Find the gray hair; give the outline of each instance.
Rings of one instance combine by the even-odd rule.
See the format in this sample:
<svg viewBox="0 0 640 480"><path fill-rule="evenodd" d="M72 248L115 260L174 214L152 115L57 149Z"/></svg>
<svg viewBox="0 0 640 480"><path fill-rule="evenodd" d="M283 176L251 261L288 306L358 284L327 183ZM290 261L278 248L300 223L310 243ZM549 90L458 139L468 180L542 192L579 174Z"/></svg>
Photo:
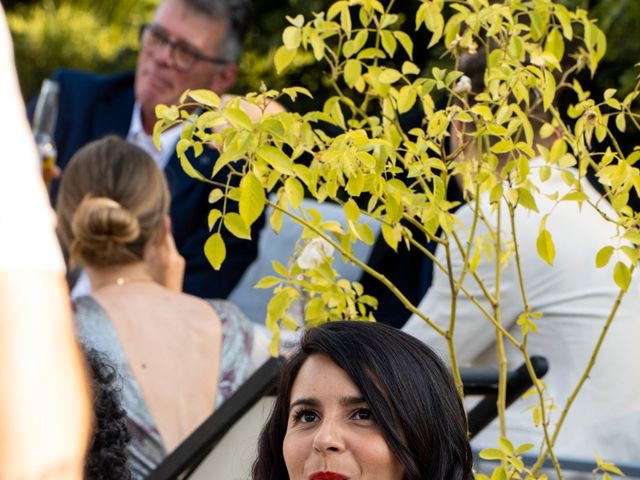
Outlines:
<svg viewBox="0 0 640 480"><path fill-rule="evenodd" d="M243 47L243 41L249 22L250 10L248 0L181 0L186 7L195 12L200 13L212 20L228 20L228 25L225 39L221 47L220 56L226 60L235 63L239 62Z"/></svg>

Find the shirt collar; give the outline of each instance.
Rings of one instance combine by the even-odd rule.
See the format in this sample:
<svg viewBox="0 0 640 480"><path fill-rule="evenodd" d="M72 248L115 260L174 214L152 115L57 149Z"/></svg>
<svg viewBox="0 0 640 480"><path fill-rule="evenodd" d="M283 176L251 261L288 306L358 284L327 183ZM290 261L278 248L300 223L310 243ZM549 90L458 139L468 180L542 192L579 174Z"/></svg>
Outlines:
<svg viewBox="0 0 640 480"><path fill-rule="evenodd" d="M143 149L154 159L161 169L165 168L175 150L175 147L180 137L182 129L182 125L177 125L165 131L160 134L160 152L154 147L152 135L146 134L143 127L141 115L141 106L137 100L134 104L127 140Z"/></svg>

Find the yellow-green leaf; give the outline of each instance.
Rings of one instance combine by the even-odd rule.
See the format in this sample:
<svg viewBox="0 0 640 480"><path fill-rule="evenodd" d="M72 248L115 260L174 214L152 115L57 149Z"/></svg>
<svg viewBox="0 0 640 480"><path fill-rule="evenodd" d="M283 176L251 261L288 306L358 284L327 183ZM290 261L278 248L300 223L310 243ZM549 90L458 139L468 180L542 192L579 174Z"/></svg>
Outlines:
<svg viewBox="0 0 640 480"><path fill-rule="evenodd" d="M298 94L300 94L310 97L308 98L313 98L313 96L308 89L303 87L297 86L282 88L282 94L288 95L292 101L296 99Z"/></svg>
<svg viewBox="0 0 640 480"><path fill-rule="evenodd" d="M551 169L550 167L545 165L541 167L539 173L540 179L542 182L546 182L551 176Z"/></svg>
<svg viewBox="0 0 640 480"><path fill-rule="evenodd" d="M440 110L435 112L428 123L427 130L427 134L432 137L438 137L446 132L448 128L449 124L449 119L446 112Z"/></svg>
<svg viewBox="0 0 640 480"><path fill-rule="evenodd" d="M598 463L599 468L604 471L612 473L620 476L624 476L624 473L614 464L610 462L604 462L604 461Z"/></svg>
<svg viewBox="0 0 640 480"><path fill-rule="evenodd" d="M274 209L269 219L269 220L271 227L275 233L279 233L281 229L282 226L283 216L282 212L280 210L276 210Z"/></svg>
<svg viewBox="0 0 640 480"><path fill-rule="evenodd" d="M282 37L284 46L289 50L294 50L298 48L301 42L301 30L294 26L287 26L283 32Z"/></svg>
<svg viewBox="0 0 640 480"><path fill-rule="evenodd" d="M509 140L502 140L491 146L490 150L495 153L499 154L503 153L507 153L513 150L514 148L514 144Z"/></svg>
<svg viewBox="0 0 640 480"><path fill-rule="evenodd" d="M272 337L269 346L269 352L272 357L278 357L279 355L280 333L280 332L277 328L272 331Z"/></svg>
<svg viewBox="0 0 640 480"><path fill-rule="evenodd" d="M356 203L353 199L349 199L344 205L344 209L345 215L347 219L353 222L357 222L360 214L360 209Z"/></svg>
<svg viewBox="0 0 640 480"><path fill-rule="evenodd" d="M545 84L543 94L543 109L546 111L552 104L555 97L556 91L556 82L553 76L550 72L545 72Z"/></svg>
<svg viewBox="0 0 640 480"><path fill-rule="evenodd" d="M548 34L545 46L545 51L550 53L559 61L561 61L564 55L565 47L563 37L558 28L553 28L549 34Z"/></svg>
<svg viewBox="0 0 640 480"><path fill-rule="evenodd" d="M405 75L413 74L416 75L420 74L420 69L413 63L408 61L404 61L402 67L402 73Z"/></svg>
<svg viewBox="0 0 640 480"><path fill-rule="evenodd" d="M200 104L213 108L219 108L221 104L221 99L217 94L212 91L204 89L198 89L189 91L189 96L195 101Z"/></svg>
<svg viewBox="0 0 640 480"><path fill-rule="evenodd" d="M282 326L286 329L290 331L296 331L300 328L299 326L294 319L290 316L285 314L282 318Z"/></svg>
<svg viewBox="0 0 640 480"><path fill-rule="evenodd" d="M260 279L254 286L254 288L271 288L277 285L282 282L282 279L274 276L265 276Z"/></svg>
<svg viewBox="0 0 640 480"><path fill-rule="evenodd" d="M293 163L289 157L276 147L269 145L261 145L256 152L256 156L269 164L269 165L282 174L294 176Z"/></svg>
<svg viewBox="0 0 640 480"><path fill-rule="evenodd" d="M382 83L391 84L397 82L401 77L401 73L394 69L388 68L383 70L381 74L379 75L378 80Z"/></svg>
<svg viewBox="0 0 640 480"><path fill-rule="evenodd" d="M251 226L261 215L265 207L266 197L263 185L253 172L250 172L241 179L239 187L240 191L239 210L240 216L246 226Z"/></svg>
<svg viewBox="0 0 640 480"><path fill-rule="evenodd" d="M479 116L484 118L485 119L490 120L493 118L493 114L488 106L484 105L476 104L471 109L471 111L475 113Z"/></svg>
<svg viewBox="0 0 640 480"><path fill-rule="evenodd" d="M289 66L297 54L297 50L288 50L285 45L278 48L274 57L274 62L276 69L277 73L280 74Z"/></svg>
<svg viewBox="0 0 640 480"><path fill-rule="evenodd" d="M215 233L209 237L205 243L204 248L204 252L206 257L215 270L219 270L226 256L226 249L224 241L220 233Z"/></svg>
<svg viewBox="0 0 640 480"><path fill-rule="evenodd" d="M539 255L544 261L550 265L553 263L555 256L555 247L553 242L552 237L549 231L545 229L541 229L536 243L537 251Z"/></svg>
<svg viewBox="0 0 640 480"><path fill-rule="evenodd" d="M222 216L222 212L220 210L216 209L211 209L208 215L208 223L209 231L211 231L215 225L218 219Z"/></svg>
<svg viewBox="0 0 640 480"><path fill-rule="evenodd" d="M406 33L402 31L398 30L393 32L393 34L400 43L410 59L413 59L413 43L411 37Z"/></svg>
<svg viewBox="0 0 640 480"><path fill-rule="evenodd" d="M211 191L208 198L208 202L211 204L215 203L219 200L224 196L224 194L221 189L217 188L215 188L211 190Z"/></svg>
<svg viewBox="0 0 640 480"><path fill-rule="evenodd" d="M562 27L564 37L568 39L568 40L572 40L573 36L573 32L571 18L569 10L563 5L555 5L555 14L559 21Z"/></svg>
<svg viewBox="0 0 640 480"><path fill-rule="evenodd" d="M295 17L286 16L287 21L288 21L293 25L297 27L302 27L304 24L304 16L301 14L299 14Z"/></svg>
<svg viewBox="0 0 640 480"><path fill-rule="evenodd" d="M631 273L629 268L624 263L619 261L616 264L614 268L614 281L623 291L627 291L631 282Z"/></svg>
<svg viewBox="0 0 640 480"><path fill-rule="evenodd" d="M332 20L343 11L348 8L348 1L344 0L340 0L333 3L329 8L327 12L327 19Z"/></svg>
<svg viewBox="0 0 640 480"><path fill-rule="evenodd" d="M438 42L443 34L444 26L444 18L441 12L440 6L434 2L428 1L430 2L423 2L416 14L416 22L417 26L423 22L428 30L432 32L432 37L427 47L430 48Z"/></svg>
<svg viewBox="0 0 640 480"><path fill-rule="evenodd" d="M415 90L412 85L406 85L401 88L398 97L398 113L404 113L410 110L414 106L417 99L417 95Z"/></svg>
<svg viewBox="0 0 640 480"><path fill-rule="evenodd" d="M305 317L307 321L316 321L322 319L324 316L326 311L325 309L326 305L321 298L314 298L307 302L305 310Z"/></svg>
<svg viewBox="0 0 640 480"><path fill-rule="evenodd" d="M205 177L198 171L192 165L184 154L179 157L181 166L183 170L189 177L197 179L204 182L209 182L209 180Z"/></svg>
<svg viewBox="0 0 640 480"><path fill-rule="evenodd" d="M508 455L512 456L514 453L514 448L512 443L508 438L502 437L498 439L498 442L499 446L502 451L503 452Z"/></svg>
<svg viewBox="0 0 640 480"><path fill-rule="evenodd" d="M545 139L548 138L555 133L555 128L552 124L548 123L545 123L540 129L540 134L541 138Z"/></svg>
<svg viewBox="0 0 640 480"><path fill-rule="evenodd" d="M487 460L499 460L505 457L505 455L501 450L493 448L489 448L482 450L479 454L480 458Z"/></svg>
<svg viewBox="0 0 640 480"><path fill-rule="evenodd" d="M287 195L289 201L294 209L299 208L304 198L304 189L302 185L298 179L289 176L285 182L285 191Z"/></svg>
<svg viewBox="0 0 640 480"><path fill-rule="evenodd" d="M274 320L278 320L282 318L285 313L291 302L291 298L288 291L282 290L273 296L269 302L267 308L268 315Z"/></svg>
<svg viewBox="0 0 640 480"><path fill-rule="evenodd" d="M176 149L176 153L178 157L181 157L185 155L185 153L191 145L191 141L182 138L177 142Z"/></svg>
<svg viewBox="0 0 640 480"><path fill-rule="evenodd" d="M615 117L615 123L618 130L623 133L626 131L626 119L625 114L621 112L622 113L618 113Z"/></svg>
<svg viewBox="0 0 640 480"><path fill-rule="evenodd" d="M373 245L375 239L375 235L373 231L369 225L365 223L354 225L354 227L359 239L363 242L368 245Z"/></svg>
<svg viewBox="0 0 640 480"><path fill-rule="evenodd" d="M535 199L529 189L522 187L517 189L518 195L518 204L528 209L533 211L538 212L537 205Z"/></svg>
<svg viewBox="0 0 640 480"><path fill-rule="evenodd" d="M527 443L520 445L517 449L515 453L518 455L521 455L526 452L535 448L535 445L530 443Z"/></svg>
<svg viewBox="0 0 640 480"><path fill-rule="evenodd" d="M400 229L390 226L386 223L382 223L381 227L381 231L383 238L387 244L395 251L397 251L397 247L399 242L401 238Z"/></svg>
<svg viewBox="0 0 640 480"><path fill-rule="evenodd" d="M394 55L397 47L397 41L392 32L387 30L383 30L380 34L383 48L391 58Z"/></svg>
<svg viewBox="0 0 640 480"><path fill-rule="evenodd" d="M247 130L251 130L253 128L253 124L250 118L246 112L242 108L235 106L228 105L224 110L224 115L228 122L232 125L237 128L243 128Z"/></svg>
<svg viewBox="0 0 640 480"><path fill-rule="evenodd" d="M355 59L349 59L345 64L343 76L346 84L351 88L353 88L356 82L361 75L362 65L360 61Z"/></svg>
<svg viewBox="0 0 640 480"><path fill-rule="evenodd" d="M500 467L496 468L493 473L491 477L491 480L507 480L507 475L506 471L504 467L500 466Z"/></svg>
<svg viewBox="0 0 640 480"><path fill-rule="evenodd" d="M239 238L250 240L251 238L251 234L250 230L242 218L238 213L234 212L229 212L224 217L224 224L225 228L235 236Z"/></svg>
<svg viewBox="0 0 640 480"><path fill-rule="evenodd" d="M179 116L179 111L178 107L174 106L168 106L160 104L155 107L155 113L157 118L172 122L178 119L180 115Z"/></svg>
<svg viewBox="0 0 640 480"><path fill-rule="evenodd" d="M288 277L288 272L286 267L281 263L276 260L272 260L272 267L275 272L284 277Z"/></svg>

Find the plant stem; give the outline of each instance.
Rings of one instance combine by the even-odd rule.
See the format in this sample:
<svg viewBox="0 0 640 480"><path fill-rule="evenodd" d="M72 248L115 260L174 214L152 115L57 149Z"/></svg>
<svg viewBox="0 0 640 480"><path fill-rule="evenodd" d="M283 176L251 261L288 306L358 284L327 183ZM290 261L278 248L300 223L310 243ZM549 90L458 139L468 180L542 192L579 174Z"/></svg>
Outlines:
<svg viewBox="0 0 640 480"><path fill-rule="evenodd" d="M584 384L587 380L594 366L603 343L610 326L614 319L618 309L626 292L622 289L620 289L610 313L600 334L593 352L583 373L578 383L572 392L567 401L556 424L547 452L539 457L531 472L537 472L541 467L548 451L552 451L563 424L571 407L575 401ZM635 269L635 265L630 268L632 274Z"/></svg>

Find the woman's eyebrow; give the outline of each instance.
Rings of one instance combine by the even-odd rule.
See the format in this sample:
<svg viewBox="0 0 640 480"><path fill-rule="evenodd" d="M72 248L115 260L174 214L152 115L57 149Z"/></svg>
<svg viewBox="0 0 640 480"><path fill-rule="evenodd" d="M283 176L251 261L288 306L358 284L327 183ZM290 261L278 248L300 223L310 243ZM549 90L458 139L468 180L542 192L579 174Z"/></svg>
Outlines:
<svg viewBox="0 0 640 480"><path fill-rule="evenodd" d="M309 397L310 398L300 398L292 402L289 407L289 411L296 407L301 405L315 407L319 406L320 403L318 399ZM340 398L340 404L344 406L350 406L360 404L366 404L365 399L361 396L345 396Z"/></svg>
<svg viewBox="0 0 640 480"><path fill-rule="evenodd" d="M291 403L289 407L289 411L290 411L295 407L301 405L310 406L314 407L319 405L320 402L317 399L313 398L300 398Z"/></svg>
<svg viewBox="0 0 640 480"><path fill-rule="evenodd" d="M340 404L344 406L350 406L358 404L367 403L363 397L361 396L345 396L340 399Z"/></svg>

